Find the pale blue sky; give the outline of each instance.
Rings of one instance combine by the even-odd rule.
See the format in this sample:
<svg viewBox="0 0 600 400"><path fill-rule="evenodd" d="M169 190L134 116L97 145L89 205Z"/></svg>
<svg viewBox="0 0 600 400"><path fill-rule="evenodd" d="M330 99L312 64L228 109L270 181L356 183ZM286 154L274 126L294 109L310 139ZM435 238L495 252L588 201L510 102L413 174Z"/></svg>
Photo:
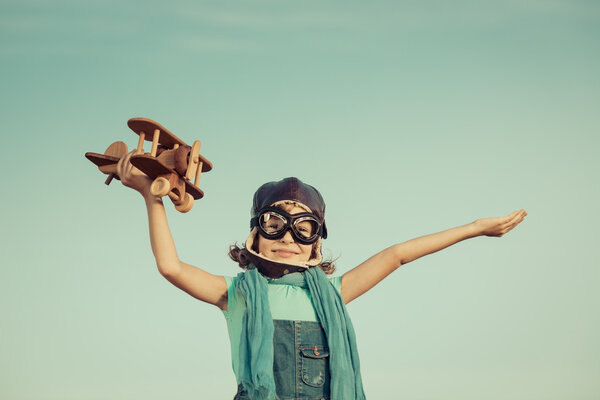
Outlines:
<svg viewBox="0 0 600 400"><path fill-rule="evenodd" d="M178 214L169 203L168 214L180 257L215 274L235 275L239 270L226 256L227 246L247 237L252 193L264 182L294 175L320 189L328 205L326 252L336 258L340 275L386 246L488 216L503 215L523 207L530 213L524 223L504 238L476 238L403 267L349 307L357 333L366 393L369 399L594 400L600 398L600 348L600 303L597 247L600 98L600 4L592 1L371 1L142 2L4 1L0 5L0 66L3 78L0 99L5 153L0 160L4 187L10 190L1 203L1 271L0 398L9 400L42 399L232 399L235 389L224 318L216 308L201 303L170 285L156 271L148 240L142 198L115 182L106 188L103 175L82 155L88 151L102 152L112 141L123 140L132 148L137 138L126 126L127 119L138 116L156 119L185 141L202 140L204 154L216 167L200 183L206 194L187 215Z"/></svg>

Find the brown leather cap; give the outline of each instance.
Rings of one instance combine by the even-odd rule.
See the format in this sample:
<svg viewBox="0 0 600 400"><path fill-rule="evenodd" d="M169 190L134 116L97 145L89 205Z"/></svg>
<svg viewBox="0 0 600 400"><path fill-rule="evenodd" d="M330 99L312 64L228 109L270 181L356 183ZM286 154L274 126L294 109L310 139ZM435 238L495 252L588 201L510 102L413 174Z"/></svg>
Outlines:
<svg viewBox="0 0 600 400"><path fill-rule="evenodd" d="M264 184L258 189L254 195L252 213L252 218L257 216L258 212L263 208L269 206L278 201L287 200L295 201L303 204L310 208L314 214L323 226L323 239L327 238L327 231L324 218L325 210L325 203L320 193L313 186L305 184L295 177L289 177L279 181L269 182Z"/></svg>

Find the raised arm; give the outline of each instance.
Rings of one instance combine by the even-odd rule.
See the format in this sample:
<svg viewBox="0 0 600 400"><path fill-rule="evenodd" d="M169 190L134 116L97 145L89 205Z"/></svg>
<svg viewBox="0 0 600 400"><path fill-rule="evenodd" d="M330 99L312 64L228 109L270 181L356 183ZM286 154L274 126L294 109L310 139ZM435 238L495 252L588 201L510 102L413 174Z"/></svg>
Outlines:
<svg viewBox="0 0 600 400"><path fill-rule="evenodd" d="M151 180L130 163L130 157L135 153L129 153L120 160L117 167L117 172L123 184L136 190L143 196L147 208L151 246L159 272L174 285L194 297L223 309L227 308L227 286L224 277L211 274L201 269L185 263L180 260L169 228L163 203L160 197L151 195L150 188Z"/></svg>
<svg viewBox="0 0 600 400"><path fill-rule="evenodd" d="M518 225L528 213L524 210L518 210L505 217L485 218L479 219L469 224L453 228L437 233L424 236L394 245L376 254L342 276L341 294L345 302L348 303L368 291L400 266L424 256L441 250L463 240L479 236L491 236L500 237Z"/></svg>

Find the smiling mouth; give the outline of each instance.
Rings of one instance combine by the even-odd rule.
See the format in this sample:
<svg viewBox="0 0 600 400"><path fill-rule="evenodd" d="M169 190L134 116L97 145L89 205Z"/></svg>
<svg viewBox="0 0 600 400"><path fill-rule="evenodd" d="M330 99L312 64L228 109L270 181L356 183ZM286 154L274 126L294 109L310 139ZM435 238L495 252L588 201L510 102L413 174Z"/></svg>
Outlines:
<svg viewBox="0 0 600 400"><path fill-rule="evenodd" d="M275 253L279 256L285 258L291 257L298 254L298 253L295 252L290 250L285 250L281 249L283 250L274 250Z"/></svg>

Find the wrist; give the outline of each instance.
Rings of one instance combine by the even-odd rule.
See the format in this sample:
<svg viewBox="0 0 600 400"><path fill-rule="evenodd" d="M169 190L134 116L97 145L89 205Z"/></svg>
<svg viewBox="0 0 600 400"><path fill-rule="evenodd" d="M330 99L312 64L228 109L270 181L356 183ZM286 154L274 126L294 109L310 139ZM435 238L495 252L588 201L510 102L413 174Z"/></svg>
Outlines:
<svg viewBox="0 0 600 400"><path fill-rule="evenodd" d="M151 194L149 189L138 192L141 194L145 201L148 206L152 204L162 204L162 198L158 196Z"/></svg>
<svg viewBox="0 0 600 400"><path fill-rule="evenodd" d="M467 225L469 230L469 233L471 238L481 236L484 234L484 228L482 225L480 220L478 219Z"/></svg>

